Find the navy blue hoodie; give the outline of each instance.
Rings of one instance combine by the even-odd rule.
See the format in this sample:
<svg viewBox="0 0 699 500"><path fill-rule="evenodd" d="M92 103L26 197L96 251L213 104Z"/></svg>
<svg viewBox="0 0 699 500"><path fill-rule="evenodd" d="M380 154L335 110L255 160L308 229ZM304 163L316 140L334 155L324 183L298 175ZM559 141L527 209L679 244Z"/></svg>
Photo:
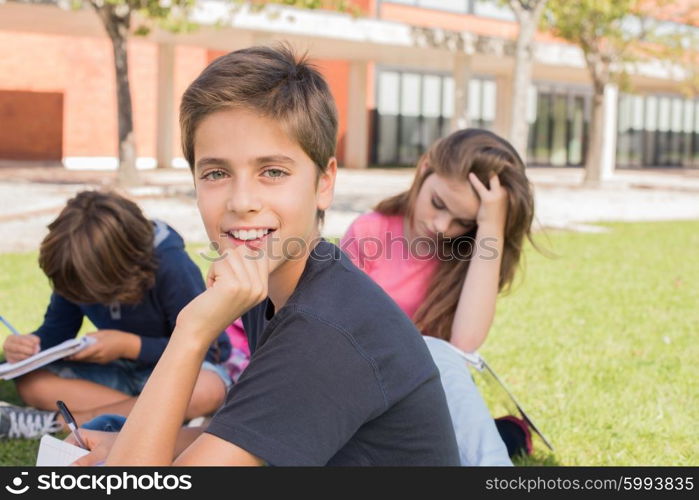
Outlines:
<svg viewBox="0 0 699 500"><path fill-rule="evenodd" d="M97 329L115 329L139 335L141 339L141 348L137 361L144 365L155 365L163 352L175 327L176 318L181 309L206 288L198 267L185 252L183 239L176 231L162 221L154 221L154 250L157 261L155 285L146 292L141 302L136 305L114 304L107 306L100 304L76 304L53 292L42 324L35 333L40 337L42 351L76 336L82 324L83 317L87 316ZM209 349L206 359L214 363L220 363L228 359L231 349L227 334L223 331Z"/></svg>

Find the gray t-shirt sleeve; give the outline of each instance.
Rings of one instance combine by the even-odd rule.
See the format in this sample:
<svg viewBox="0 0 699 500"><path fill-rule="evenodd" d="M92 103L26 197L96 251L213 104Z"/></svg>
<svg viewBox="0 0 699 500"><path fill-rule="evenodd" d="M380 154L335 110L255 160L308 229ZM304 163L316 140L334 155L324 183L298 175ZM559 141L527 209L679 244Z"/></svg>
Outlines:
<svg viewBox="0 0 699 500"><path fill-rule="evenodd" d="M229 394L225 404L214 417L207 431L242 448L272 465L325 465L356 432L361 425L386 410L386 399L380 383L374 362L366 356L347 334L308 313L300 312L287 308L279 313L287 315L285 319L279 318L269 336L253 355L251 362Z"/></svg>

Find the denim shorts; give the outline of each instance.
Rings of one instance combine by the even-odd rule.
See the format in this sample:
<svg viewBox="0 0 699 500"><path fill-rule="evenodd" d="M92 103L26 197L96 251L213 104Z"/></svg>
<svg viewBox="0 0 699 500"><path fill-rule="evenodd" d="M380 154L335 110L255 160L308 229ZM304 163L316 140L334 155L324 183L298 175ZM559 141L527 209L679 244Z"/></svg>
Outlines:
<svg viewBox="0 0 699 500"><path fill-rule="evenodd" d="M122 428L126 421L126 417L115 414L104 414L94 418L80 426L82 429L95 430L105 432L119 432Z"/></svg>
<svg viewBox="0 0 699 500"><path fill-rule="evenodd" d="M144 366L132 360L119 359L107 364L101 364L82 362L76 362L60 360L43 367L62 378L69 379L82 379L106 386L131 396L136 396L141 393L152 371L155 366ZM224 383L226 390L230 387L232 381L225 367L205 360L202 365L202 370L214 371Z"/></svg>

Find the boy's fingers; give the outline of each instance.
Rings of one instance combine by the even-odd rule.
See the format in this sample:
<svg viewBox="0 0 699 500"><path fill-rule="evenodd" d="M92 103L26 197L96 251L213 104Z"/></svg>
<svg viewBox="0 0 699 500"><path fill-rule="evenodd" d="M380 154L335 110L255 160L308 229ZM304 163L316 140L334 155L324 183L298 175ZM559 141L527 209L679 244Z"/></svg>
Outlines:
<svg viewBox="0 0 699 500"><path fill-rule="evenodd" d="M498 189L500 188L500 184L499 177L496 173L489 179L490 185L490 189L493 190Z"/></svg>
<svg viewBox="0 0 699 500"><path fill-rule="evenodd" d="M72 361L77 361L85 359L92 356L97 351L99 343L95 343L83 349L77 353L72 355L68 359Z"/></svg>
<svg viewBox="0 0 699 500"><path fill-rule="evenodd" d="M22 344L16 344L18 345L10 346L6 347L6 352L10 353L15 356L30 356L34 355L36 351L35 346L27 344L28 345Z"/></svg>
<svg viewBox="0 0 699 500"><path fill-rule="evenodd" d="M210 265L207 273L206 284L207 288L209 288L214 285L213 284L215 280L216 275L214 265L215 267L215 262Z"/></svg>
<svg viewBox="0 0 699 500"><path fill-rule="evenodd" d="M268 250L264 248L247 248L245 252L244 259L252 285L266 289L269 271L269 263Z"/></svg>
<svg viewBox="0 0 699 500"><path fill-rule="evenodd" d="M227 258L227 262L229 263L235 279L242 285L246 285L250 283L253 278L250 272L249 267L250 263L248 262L249 250L245 245L240 245L232 251Z"/></svg>

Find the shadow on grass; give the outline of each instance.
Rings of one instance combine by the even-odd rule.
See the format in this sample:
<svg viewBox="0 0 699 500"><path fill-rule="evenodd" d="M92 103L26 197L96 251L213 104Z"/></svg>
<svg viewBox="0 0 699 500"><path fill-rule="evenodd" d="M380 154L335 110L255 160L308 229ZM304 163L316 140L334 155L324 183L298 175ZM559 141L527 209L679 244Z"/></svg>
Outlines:
<svg viewBox="0 0 699 500"><path fill-rule="evenodd" d="M16 391L15 384L11 381L0 380L0 400L11 404L23 406L23 404Z"/></svg>
<svg viewBox="0 0 699 500"><path fill-rule="evenodd" d="M513 459L513 464L516 466L521 466L525 467L532 466L561 466L554 454L550 453L548 454L535 452L532 456L518 456Z"/></svg>

